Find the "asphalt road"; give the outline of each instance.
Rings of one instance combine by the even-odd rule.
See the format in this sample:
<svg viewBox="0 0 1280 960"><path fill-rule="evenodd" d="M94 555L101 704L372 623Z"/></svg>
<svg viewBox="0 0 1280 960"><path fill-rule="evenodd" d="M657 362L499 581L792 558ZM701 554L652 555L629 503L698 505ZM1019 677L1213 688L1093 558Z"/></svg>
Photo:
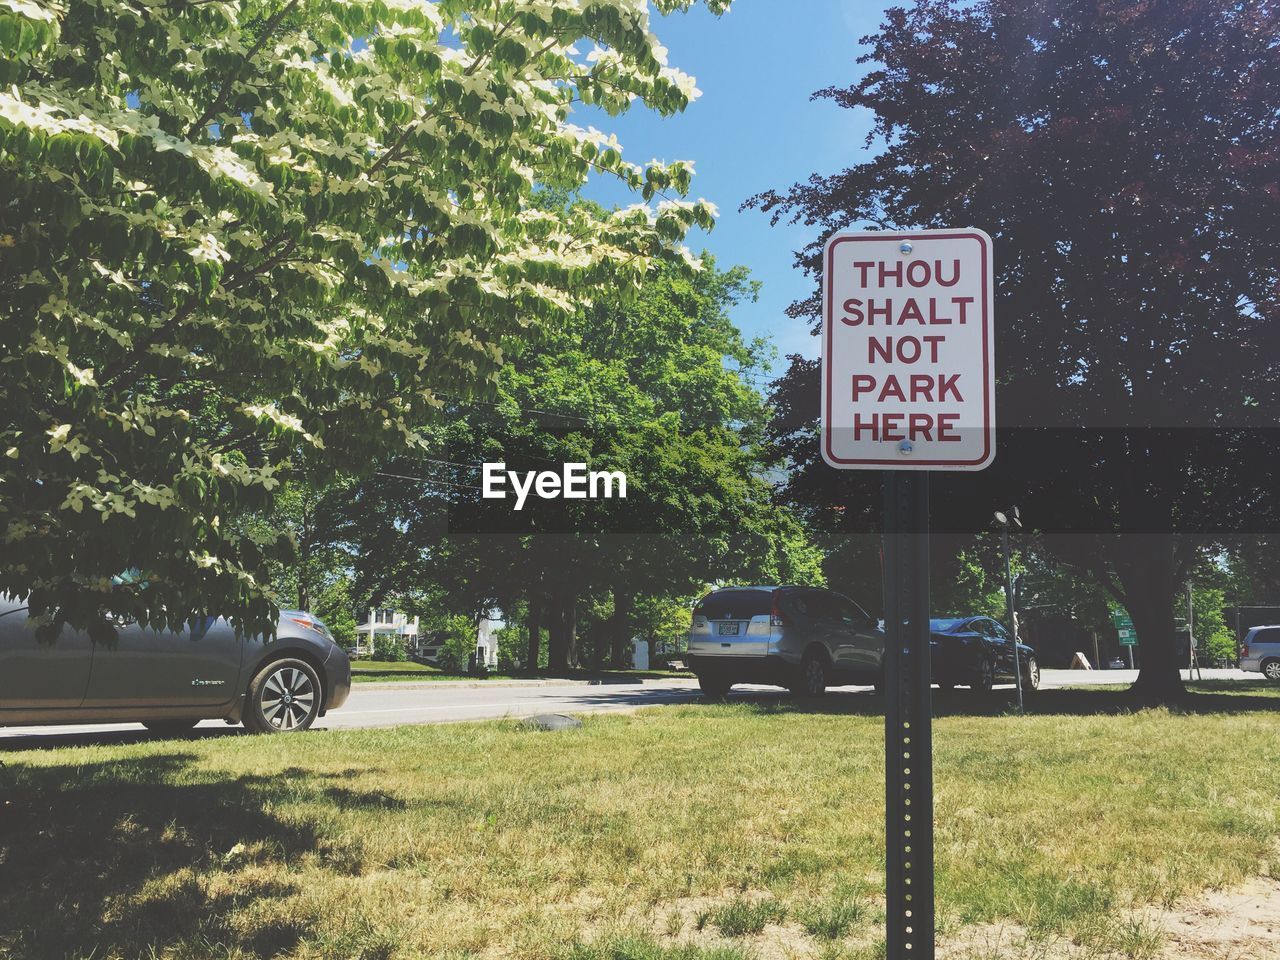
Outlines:
<svg viewBox="0 0 1280 960"><path fill-rule="evenodd" d="M346 705L318 721L316 728L359 728L528 716L545 713L586 713L634 710L643 707L696 702L700 699L695 680L671 679L645 683L597 684L551 682L515 684L497 681L466 686L440 682L398 683L356 683ZM82 743L117 743L142 739L149 735L138 723L0 728L0 750L50 747ZM1082 685L1132 683L1138 672L1126 670L1088 671L1044 670L1041 687L1048 689ZM766 703L789 696L775 687L736 686L731 697ZM853 710L872 688L852 686L830 690L831 705L838 709L843 700ZM1234 670L1203 670L1205 679L1258 679L1260 675ZM205 721L197 729L212 735L239 730L220 721Z"/></svg>

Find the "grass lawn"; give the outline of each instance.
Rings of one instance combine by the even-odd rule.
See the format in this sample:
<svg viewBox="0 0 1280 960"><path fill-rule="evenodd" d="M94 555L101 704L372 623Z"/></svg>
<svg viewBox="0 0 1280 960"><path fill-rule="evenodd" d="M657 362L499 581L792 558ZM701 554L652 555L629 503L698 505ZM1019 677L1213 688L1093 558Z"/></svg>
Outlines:
<svg viewBox="0 0 1280 960"><path fill-rule="evenodd" d="M494 680L528 678L510 674L492 673L483 678L470 675L445 672L436 667L410 661L362 660L352 660L353 680L359 682L411 681L428 680ZM611 670L597 673L577 670L566 675L562 679L596 679L620 681L675 677L693 678L691 673L672 671ZM552 677L541 677L545 679L557 679Z"/></svg>
<svg viewBox="0 0 1280 960"><path fill-rule="evenodd" d="M506 721L252 738L231 732L184 740L11 752L0 769L0 956L105 958L533 958L537 960L717 960L876 957L882 948L882 739L878 697L840 697L841 712L761 703L675 707L587 718L583 730L540 734ZM1275 844L1280 832L1280 689L1251 685L1241 694L1206 693L1186 712L1123 712L1111 691L1042 692L1026 718L1007 714L1007 697L984 700L962 692L940 697L936 733L938 907L942 937L956 939L982 924L1015 924L1024 939L1014 950L972 954L984 960L1042 957L1054 942L1077 943L1080 957L1152 957L1161 938L1145 919L1144 908L1279 868Z"/></svg>

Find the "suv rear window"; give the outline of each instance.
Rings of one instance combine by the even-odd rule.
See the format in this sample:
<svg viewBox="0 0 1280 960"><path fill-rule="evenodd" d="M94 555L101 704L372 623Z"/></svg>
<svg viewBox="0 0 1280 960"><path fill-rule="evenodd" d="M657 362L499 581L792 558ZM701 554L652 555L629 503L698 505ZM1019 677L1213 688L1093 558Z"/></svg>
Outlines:
<svg viewBox="0 0 1280 960"><path fill-rule="evenodd" d="M1252 642L1256 644L1273 644L1280 643L1280 629L1271 628L1273 629L1258 630L1253 637Z"/></svg>
<svg viewBox="0 0 1280 960"><path fill-rule="evenodd" d="M705 617L710 620L735 619L749 619L755 616L768 616L772 610L772 592L764 590L737 590L729 589L712 593L701 601L694 609L694 614Z"/></svg>

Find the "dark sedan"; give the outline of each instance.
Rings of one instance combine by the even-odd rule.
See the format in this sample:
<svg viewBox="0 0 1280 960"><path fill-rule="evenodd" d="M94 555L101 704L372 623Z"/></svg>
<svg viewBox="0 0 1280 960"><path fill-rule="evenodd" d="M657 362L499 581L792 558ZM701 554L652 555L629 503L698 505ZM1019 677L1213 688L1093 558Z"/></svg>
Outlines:
<svg viewBox="0 0 1280 960"><path fill-rule="evenodd" d="M1015 681L1014 645L1003 625L989 617L976 616L964 618L939 618L930 620L933 674L934 682L944 689L963 684L976 691L989 691L997 683L1011 683ZM1017 646L1024 690L1037 690L1040 684L1040 670L1034 649L1020 642Z"/></svg>
<svg viewBox="0 0 1280 960"><path fill-rule="evenodd" d="M160 733L173 734L189 729L204 718L240 722L251 732L272 733L304 730L327 711L343 705L351 688L350 660L319 619L303 611L281 611L275 638L240 636L225 618L202 618L178 632L151 629L132 622L121 622L114 643L94 643L86 633L67 628L49 644L38 639L23 603L0 595L0 726L137 721Z"/></svg>

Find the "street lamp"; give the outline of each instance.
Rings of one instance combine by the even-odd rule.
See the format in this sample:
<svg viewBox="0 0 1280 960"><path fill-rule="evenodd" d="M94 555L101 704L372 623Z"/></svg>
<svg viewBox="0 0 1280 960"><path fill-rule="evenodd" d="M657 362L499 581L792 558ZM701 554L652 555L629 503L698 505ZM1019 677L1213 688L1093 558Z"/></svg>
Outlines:
<svg viewBox="0 0 1280 960"><path fill-rule="evenodd" d="M1019 508L1014 506L1008 515L1001 511L996 511L993 518L1001 525L1004 561L1006 605L1010 634L1012 638L1014 658L1014 671L1019 713L1023 711L1024 705L1020 663L1019 642L1017 632L1012 582L1009 532L1011 525L1020 531L1022 527Z"/></svg>

